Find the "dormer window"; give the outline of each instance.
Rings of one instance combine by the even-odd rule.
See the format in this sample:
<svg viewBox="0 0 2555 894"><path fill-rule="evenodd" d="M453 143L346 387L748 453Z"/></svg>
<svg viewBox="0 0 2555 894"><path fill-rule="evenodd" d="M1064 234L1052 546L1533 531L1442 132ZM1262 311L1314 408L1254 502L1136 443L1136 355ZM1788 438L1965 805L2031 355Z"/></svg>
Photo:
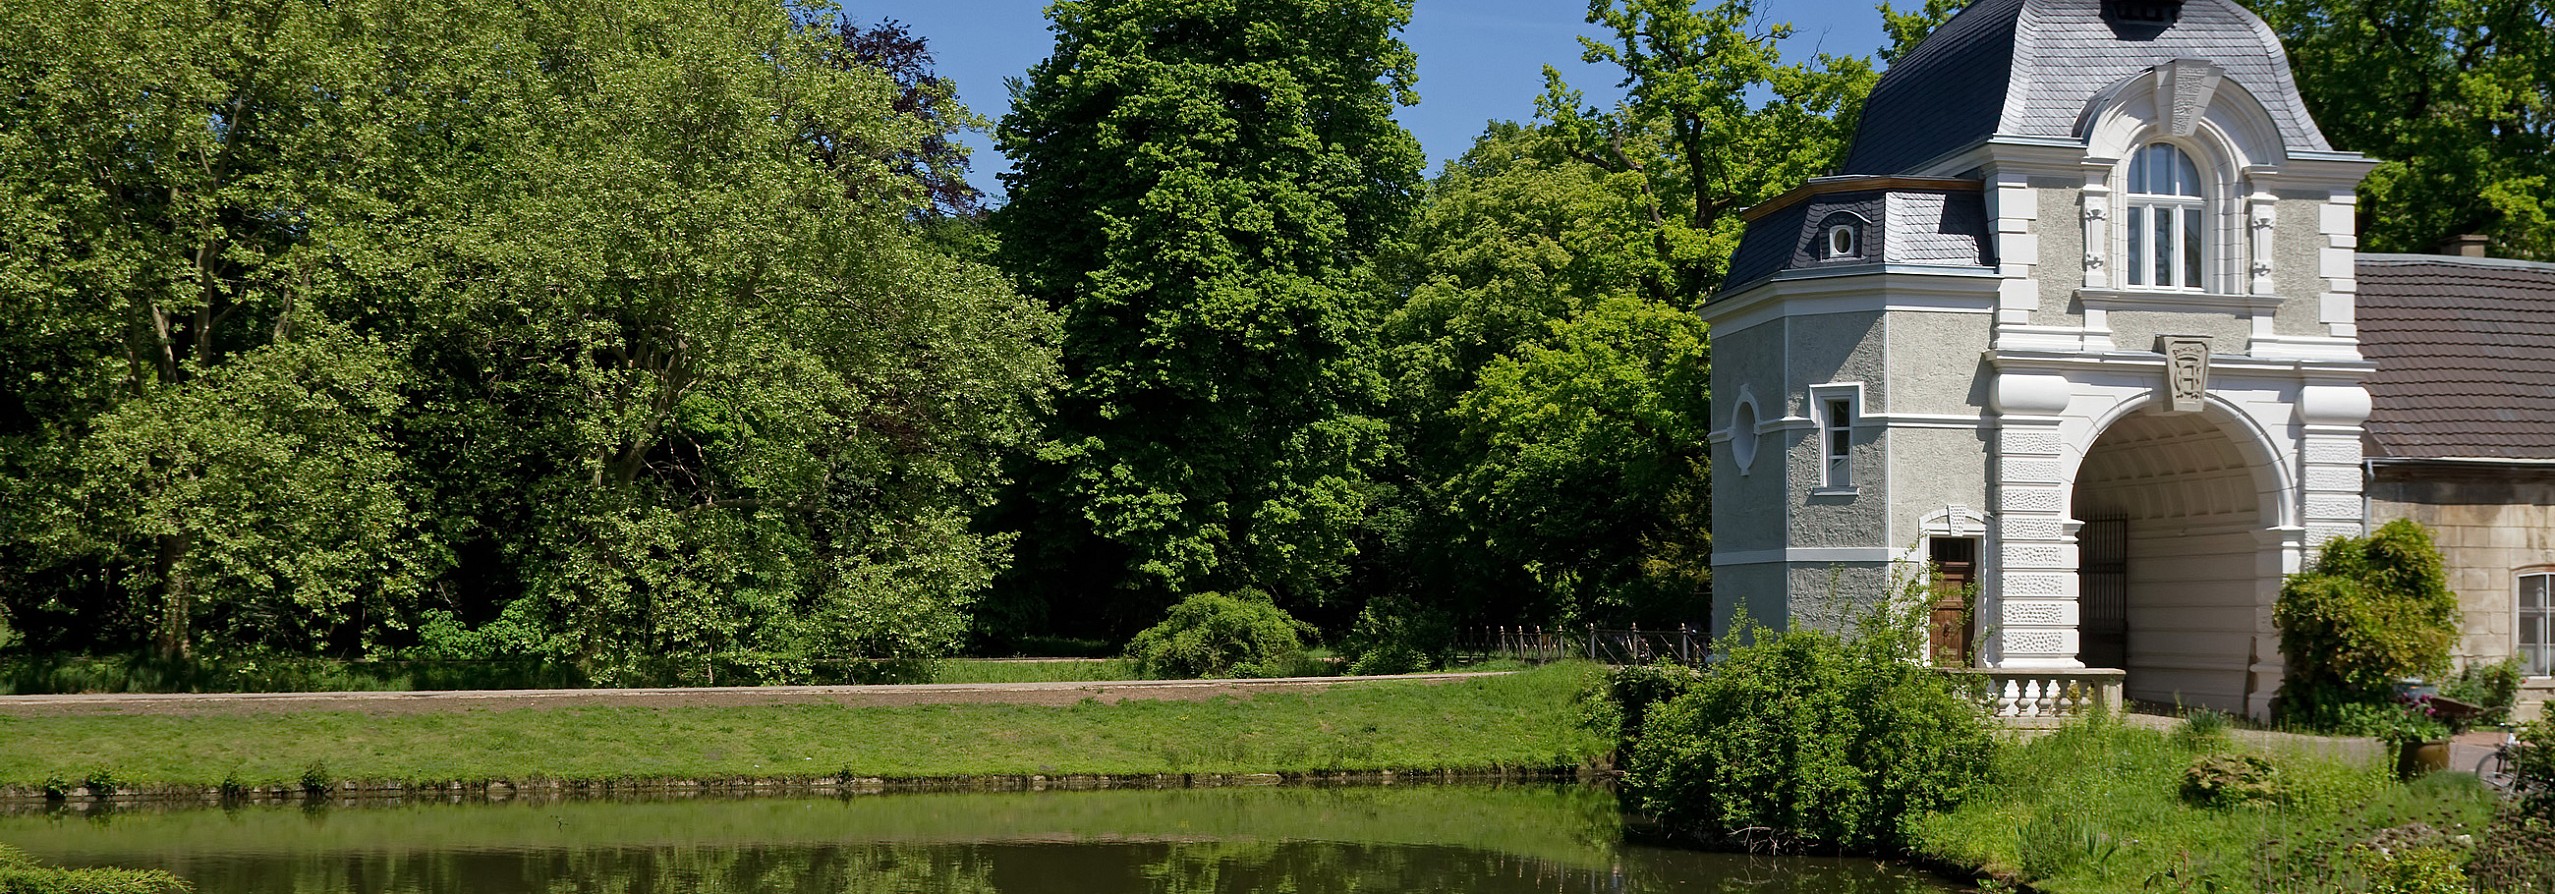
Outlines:
<svg viewBox="0 0 2555 894"><path fill-rule="evenodd" d="M2122 228L2125 239L2125 282L2132 288L2195 290L2204 289L2203 262L2207 252L2203 185L2197 167L2187 153L2172 144L2159 142L2146 145L2133 155L2127 168Z"/></svg>
<svg viewBox="0 0 2555 894"><path fill-rule="evenodd" d="M1821 222L1818 229L1818 257L1824 261L1862 258L1864 250L1863 220L1858 216L1844 211L1827 215Z"/></svg>

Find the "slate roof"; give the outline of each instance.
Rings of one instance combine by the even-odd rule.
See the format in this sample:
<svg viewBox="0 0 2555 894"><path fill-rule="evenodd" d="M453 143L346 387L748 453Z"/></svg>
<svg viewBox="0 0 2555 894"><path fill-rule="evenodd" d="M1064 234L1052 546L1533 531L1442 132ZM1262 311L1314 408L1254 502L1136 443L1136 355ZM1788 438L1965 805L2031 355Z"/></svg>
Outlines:
<svg viewBox="0 0 2555 894"><path fill-rule="evenodd" d="M1784 270L1855 267L1882 264L1941 266L1993 266L1983 194L1974 184L1949 181L1912 181L1945 185L1931 187L1911 186L1911 180L1885 181L1881 178L1839 177L1817 179L1798 191L1765 203L1766 210L1750 220L1720 294L1729 294ZM1861 246L1852 258L1823 258L1821 248L1827 223L1850 221L1860 224Z"/></svg>
<svg viewBox="0 0 2555 894"><path fill-rule="evenodd" d="M2374 410L2365 428L2371 458L2555 460L2555 264L2444 256L2362 254L2357 261L2357 322L2362 354L2377 367L2366 383Z"/></svg>
<svg viewBox="0 0 2555 894"><path fill-rule="evenodd" d="M1978 0L1953 17L1886 73L1869 98L1843 174L1915 174L1919 165L1995 136L2073 138L2088 101L2120 81L2175 58L2198 58L2213 62L2270 110L2291 150L2331 149L2304 109L2278 38L2263 21L2230 0L2186 0L2176 21L2168 26L2115 22L2103 17L2103 0Z"/></svg>

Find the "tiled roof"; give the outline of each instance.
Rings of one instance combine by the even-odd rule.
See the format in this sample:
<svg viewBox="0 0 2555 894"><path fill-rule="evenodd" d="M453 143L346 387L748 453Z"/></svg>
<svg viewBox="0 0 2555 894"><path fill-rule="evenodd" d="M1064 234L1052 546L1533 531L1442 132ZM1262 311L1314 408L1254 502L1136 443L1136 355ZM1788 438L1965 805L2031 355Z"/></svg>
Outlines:
<svg viewBox="0 0 2555 894"><path fill-rule="evenodd" d="M2176 58L2200 58L2215 64L2265 106L2279 124L2284 143L2293 150L2326 150L2331 148L2305 112L2277 37L2262 21L2230 0L2187 0L2173 25L2118 24L2102 16L2102 0L1979 0L1955 16L1887 72L1870 97L1843 171L1849 174L1958 173L1916 171L1917 165L1996 136L2072 138L2088 101L2120 81Z"/></svg>
<svg viewBox="0 0 2555 894"><path fill-rule="evenodd" d="M2555 265L2444 256L2371 254L2357 259L2357 322L2362 354L2378 367L2366 383L2375 406L2365 428L2372 457L2413 458L2555 459Z"/></svg>

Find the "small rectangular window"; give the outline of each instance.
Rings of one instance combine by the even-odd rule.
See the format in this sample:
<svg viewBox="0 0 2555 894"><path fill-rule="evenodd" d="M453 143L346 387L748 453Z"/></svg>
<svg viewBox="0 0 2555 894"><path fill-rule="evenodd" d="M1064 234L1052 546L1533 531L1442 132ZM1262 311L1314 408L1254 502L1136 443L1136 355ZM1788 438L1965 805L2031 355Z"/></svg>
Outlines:
<svg viewBox="0 0 2555 894"><path fill-rule="evenodd" d="M2517 583L2517 654L2529 676L2555 676L2555 572L2537 572L2519 575Z"/></svg>
<svg viewBox="0 0 2555 894"><path fill-rule="evenodd" d="M1835 488L1852 487L1850 456L1852 441L1853 407L1851 398L1833 397L1825 400L1823 435L1823 458L1825 462L1825 486Z"/></svg>

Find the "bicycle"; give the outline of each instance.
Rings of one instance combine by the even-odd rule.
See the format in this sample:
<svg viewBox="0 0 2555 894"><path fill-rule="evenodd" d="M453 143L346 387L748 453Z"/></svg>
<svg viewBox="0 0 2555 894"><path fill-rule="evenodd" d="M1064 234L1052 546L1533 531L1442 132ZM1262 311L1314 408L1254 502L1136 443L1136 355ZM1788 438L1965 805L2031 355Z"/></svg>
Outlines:
<svg viewBox="0 0 2555 894"><path fill-rule="evenodd" d="M2496 724L2502 733L2500 742L2494 751L2480 759L2475 769L2475 775L2488 786L2506 793L2514 792L2518 783L2512 767L2517 753L2524 746L2520 743L2513 723Z"/></svg>

